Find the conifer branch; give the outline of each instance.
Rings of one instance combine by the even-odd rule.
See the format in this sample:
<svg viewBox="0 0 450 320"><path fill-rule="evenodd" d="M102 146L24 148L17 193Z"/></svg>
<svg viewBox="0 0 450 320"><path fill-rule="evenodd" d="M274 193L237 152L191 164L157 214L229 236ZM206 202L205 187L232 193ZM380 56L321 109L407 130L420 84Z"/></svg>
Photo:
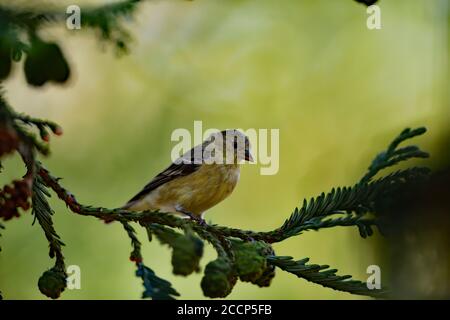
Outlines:
<svg viewBox="0 0 450 320"><path fill-rule="evenodd" d="M47 190L40 177L36 176L33 186L32 199L32 206L33 208L32 213L35 219L33 223L37 220L43 230L46 237L49 243L49 256L56 259L55 265L64 270L64 257L62 253L62 247L64 244L60 239L60 238L53 226L52 216L55 215L46 198L51 196Z"/></svg>
<svg viewBox="0 0 450 320"><path fill-rule="evenodd" d="M175 296L179 296L179 294L176 290L172 288L170 282L158 277L151 269L141 263L137 263L137 268L136 275L142 279L145 290L143 293L142 298L151 298L155 300L173 300Z"/></svg>
<svg viewBox="0 0 450 320"><path fill-rule="evenodd" d="M121 222L131 241L131 244L133 249L131 253L130 254L130 260L135 262L138 263L142 262L141 245L141 243L137 237L135 229L127 222L125 221L121 221Z"/></svg>
<svg viewBox="0 0 450 320"><path fill-rule="evenodd" d="M361 237L365 238L373 234L373 227L377 225L377 220L374 218L363 217L359 215L347 215L341 217L325 219L321 217L311 219L303 224L302 228L299 228L300 232L308 230L312 230L317 231L324 228L330 228L340 226L356 226L358 229Z"/></svg>
<svg viewBox="0 0 450 320"><path fill-rule="evenodd" d="M174 296L179 296L178 292L174 289L172 287L171 283L157 276L156 275L153 270L143 264L143 260L141 252L141 243L137 237L136 232L132 226L127 221L121 221L121 222L131 241L131 244L133 249L130 255L130 260L136 263L137 270L136 271L136 276L142 279L144 287L142 298L151 298L155 300L170 300L174 299Z"/></svg>
<svg viewBox="0 0 450 320"><path fill-rule="evenodd" d="M391 143L386 150L378 154L374 159L368 169L368 171L365 176L361 179L361 183L369 182L374 176L384 168L391 167L402 161L405 161L414 158L428 158L429 154L421 150L416 146L409 146L399 149L398 146L403 142L414 137L424 134L426 132L426 128L420 127L412 130L408 127L400 133Z"/></svg>
<svg viewBox="0 0 450 320"><path fill-rule="evenodd" d="M110 209L99 207L86 206L77 202L72 194L67 191L59 184L58 179L54 177L41 166L38 173L66 204L74 212L82 215L93 216L106 221L122 220L146 223L155 223L183 229L187 224L195 231L206 231L210 233L227 237L235 237L245 240L253 239L265 241L269 243L279 242L308 230L317 230L321 227L348 226L354 225L360 227L360 224L375 225L375 220L363 218L362 213L373 212L375 201L380 197L386 195L386 188L390 188L425 177L430 171L426 168L414 168L398 171L364 186L356 185L352 188L341 188L333 189L327 196L323 194L316 199L313 198L309 203L305 200L301 209L295 209L293 213L280 228L266 232L258 232L247 230L242 230L223 226L213 225L200 226L194 221L179 218L163 212L147 211L138 212L121 209ZM321 219L337 214L349 215L352 211L357 213L357 217L348 216L324 221Z"/></svg>
<svg viewBox="0 0 450 320"><path fill-rule="evenodd" d="M352 276L348 275L340 276L336 274L338 270L336 269L329 269L329 265L306 264L309 262L309 258L295 261L292 257L286 256L271 256L267 258L269 263L274 265L279 268L295 275L298 277L325 287L340 291L377 298L388 298L388 291L385 289L369 289L366 282L355 280L351 280Z"/></svg>

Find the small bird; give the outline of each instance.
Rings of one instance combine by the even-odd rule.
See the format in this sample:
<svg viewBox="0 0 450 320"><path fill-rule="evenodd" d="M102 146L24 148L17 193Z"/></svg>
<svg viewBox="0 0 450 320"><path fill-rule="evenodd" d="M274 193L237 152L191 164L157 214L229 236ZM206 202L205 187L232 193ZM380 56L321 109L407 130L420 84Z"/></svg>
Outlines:
<svg viewBox="0 0 450 320"><path fill-rule="evenodd" d="M250 143L248 137L238 130L231 129L213 133L201 144L196 146L175 161L166 169L153 178L141 191L125 204L122 208L133 211L152 210L158 210L162 212L172 213L190 218L204 224L203 218L206 210L214 206L229 196L235 188L240 176L240 162L245 161L254 162L250 150Z"/></svg>

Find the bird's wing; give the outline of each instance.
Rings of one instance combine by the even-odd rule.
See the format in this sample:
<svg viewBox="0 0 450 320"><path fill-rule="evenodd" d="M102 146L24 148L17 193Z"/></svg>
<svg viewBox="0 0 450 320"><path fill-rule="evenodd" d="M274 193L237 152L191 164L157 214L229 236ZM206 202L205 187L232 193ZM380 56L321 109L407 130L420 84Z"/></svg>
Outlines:
<svg viewBox="0 0 450 320"><path fill-rule="evenodd" d="M129 204L142 198L160 186L168 182L181 177L186 176L196 171L200 166L199 164L181 163L180 164L172 163L169 167L160 173L155 177L137 194L126 203Z"/></svg>
<svg viewBox="0 0 450 320"><path fill-rule="evenodd" d="M209 142L208 143L204 143L195 147L186 153L180 158L178 159L167 168L151 180L141 191L128 201L125 207L134 202L141 199L160 186L168 182L178 178L186 176L198 170L201 165L201 158L199 161L199 155L196 151L200 150L203 151L206 146Z"/></svg>

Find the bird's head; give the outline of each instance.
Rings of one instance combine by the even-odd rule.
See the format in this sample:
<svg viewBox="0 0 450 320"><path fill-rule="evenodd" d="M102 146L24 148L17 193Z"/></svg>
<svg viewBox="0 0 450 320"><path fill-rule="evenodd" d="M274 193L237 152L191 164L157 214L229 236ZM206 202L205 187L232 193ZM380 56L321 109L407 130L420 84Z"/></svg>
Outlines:
<svg viewBox="0 0 450 320"><path fill-rule="evenodd" d="M212 133L208 139L213 144L215 156L216 159L223 159L225 164L236 164L242 161L247 161L254 162L253 158L251 154L251 146L248 138L245 134L238 130L234 129L228 129L223 131Z"/></svg>

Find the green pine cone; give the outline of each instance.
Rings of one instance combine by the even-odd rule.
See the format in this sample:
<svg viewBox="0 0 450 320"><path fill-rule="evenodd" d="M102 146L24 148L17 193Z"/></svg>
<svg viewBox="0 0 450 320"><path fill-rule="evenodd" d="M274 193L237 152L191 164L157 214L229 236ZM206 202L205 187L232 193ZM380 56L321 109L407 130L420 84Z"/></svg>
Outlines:
<svg viewBox="0 0 450 320"><path fill-rule="evenodd" d="M191 274L200 270L199 263L201 258L203 254L203 242L198 238L192 235L187 235L178 237L173 244L172 259L173 273L176 275L181 275L186 276Z"/></svg>
<svg viewBox="0 0 450 320"><path fill-rule="evenodd" d="M264 271L260 277L253 282L252 283L257 285L260 287L269 287L273 278L275 277L275 267L272 265L267 265L266 269Z"/></svg>
<svg viewBox="0 0 450 320"><path fill-rule="evenodd" d="M45 271L39 279L38 284L39 289L41 293L53 299L58 299L66 287L66 279L67 275L62 271L55 269L57 268L52 268L52 269Z"/></svg>
<svg viewBox="0 0 450 320"><path fill-rule="evenodd" d="M209 262L205 268L205 272L201 282L201 287L205 296L212 298L222 298L228 296L231 292L233 288L236 283L237 279L234 269L228 260L223 258L218 258L210 262Z"/></svg>
<svg viewBox="0 0 450 320"><path fill-rule="evenodd" d="M259 286L269 286L274 275L274 267L267 264L266 256L273 254L273 250L270 245L262 241L246 242L237 240L233 242L233 248L235 255L235 260L236 270L241 281L250 282Z"/></svg>

